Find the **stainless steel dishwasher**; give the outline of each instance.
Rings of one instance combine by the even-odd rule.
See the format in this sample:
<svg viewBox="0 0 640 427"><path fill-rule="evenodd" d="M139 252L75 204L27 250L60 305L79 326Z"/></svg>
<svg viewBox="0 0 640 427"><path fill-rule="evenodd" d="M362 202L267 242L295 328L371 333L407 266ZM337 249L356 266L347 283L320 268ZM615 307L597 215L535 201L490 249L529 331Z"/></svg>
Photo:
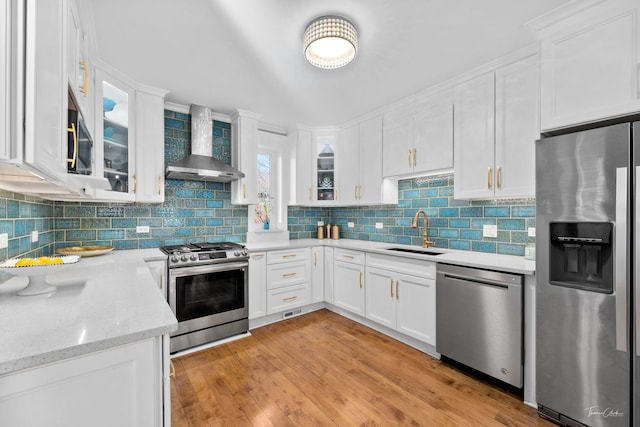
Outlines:
<svg viewBox="0 0 640 427"><path fill-rule="evenodd" d="M438 264L437 269L436 296L436 349L441 355L475 369L518 388L523 388L523 320L522 306L523 300L522 285L523 277L519 275L444 264Z"/></svg>

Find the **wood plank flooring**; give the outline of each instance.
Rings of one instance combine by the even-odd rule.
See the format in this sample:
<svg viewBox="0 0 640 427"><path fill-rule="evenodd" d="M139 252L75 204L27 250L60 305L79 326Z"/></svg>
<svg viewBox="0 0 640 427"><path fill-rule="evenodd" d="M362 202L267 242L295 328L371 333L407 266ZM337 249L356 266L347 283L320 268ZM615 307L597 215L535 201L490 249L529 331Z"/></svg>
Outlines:
<svg viewBox="0 0 640 427"><path fill-rule="evenodd" d="M523 404L519 397L483 381L473 378L450 366L367 327L326 310L322 310L252 330L252 336L174 359L176 375L172 384L172 422L174 427L231 426L388 426L402 425L423 426L550 426L554 425L539 418L535 410Z"/></svg>

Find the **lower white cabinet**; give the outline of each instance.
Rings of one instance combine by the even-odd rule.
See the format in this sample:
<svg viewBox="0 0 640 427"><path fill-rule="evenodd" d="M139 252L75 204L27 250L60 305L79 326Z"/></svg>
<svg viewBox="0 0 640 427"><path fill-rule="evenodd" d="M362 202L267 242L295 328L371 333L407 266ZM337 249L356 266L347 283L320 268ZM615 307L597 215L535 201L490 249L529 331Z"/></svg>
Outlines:
<svg viewBox="0 0 640 427"><path fill-rule="evenodd" d="M151 261L146 261L147 266L149 270L153 276L165 299L168 300L167 266L166 260L153 260Z"/></svg>
<svg viewBox="0 0 640 427"><path fill-rule="evenodd" d="M324 262L324 247L319 246L311 248L311 302L315 303L324 301L324 277L325 273Z"/></svg>
<svg viewBox="0 0 640 427"><path fill-rule="evenodd" d="M267 303L266 299L267 285L267 256L265 252L250 253L249 264L249 288L248 292L249 316L249 320L267 315Z"/></svg>
<svg viewBox="0 0 640 427"><path fill-rule="evenodd" d="M170 411L170 403L167 386L169 375L165 368L168 363L168 346L164 349L164 337L160 336L114 348L0 376L0 425L17 427L38 426L59 427L88 426L115 426L126 427L161 426L170 419L163 414L163 405Z"/></svg>
<svg viewBox="0 0 640 427"><path fill-rule="evenodd" d="M311 303L311 270L310 249L306 248L289 250L271 251L267 252L266 279L266 304L267 314L272 314Z"/></svg>
<svg viewBox="0 0 640 427"><path fill-rule="evenodd" d="M309 282L273 289L267 290L267 310L268 314L271 314L302 306L310 303L310 286Z"/></svg>
<svg viewBox="0 0 640 427"><path fill-rule="evenodd" d="M365 316L364 261L364 253L342 249L334 249L334 304L355 314Z"/></svg>
<svg viewBox="0 0 640 427"><path fill-rule="evenodd" d="M371 320L431 345L435 345L435 263L427 261L407 260L397 257L390 257L373 254L367 254L366 281L366 317Z"/></svg>
<svg viewBox="0 0 640 427"><path fill-rule="evenodd" d="M334 248L330 247L324 247L324 300L329 303L334 304Z"/></svg>

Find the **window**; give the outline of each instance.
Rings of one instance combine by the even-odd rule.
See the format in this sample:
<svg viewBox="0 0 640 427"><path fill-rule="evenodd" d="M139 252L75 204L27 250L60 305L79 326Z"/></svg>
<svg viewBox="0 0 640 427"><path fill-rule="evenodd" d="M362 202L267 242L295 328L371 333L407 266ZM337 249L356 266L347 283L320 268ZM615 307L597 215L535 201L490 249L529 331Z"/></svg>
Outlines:
<svg viewBox="0 0 640 427"><path fill-rule="evenodd" d="M273 163L271 154L259 152L257 155L258 185L258 203L255 208L255 215L254 222L257 228L261 227L266 230L270 228L270 218L272 213L277 214L277 203L272 203L272 191L271 187L274 180L272 178L272 167Z"/></svg>

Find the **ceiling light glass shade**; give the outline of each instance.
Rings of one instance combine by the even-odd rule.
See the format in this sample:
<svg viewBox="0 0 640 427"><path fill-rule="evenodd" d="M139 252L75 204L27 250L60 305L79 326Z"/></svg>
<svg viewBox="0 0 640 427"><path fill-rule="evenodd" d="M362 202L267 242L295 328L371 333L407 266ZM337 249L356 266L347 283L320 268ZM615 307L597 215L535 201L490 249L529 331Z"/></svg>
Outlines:
<svg viewBox="0 0 640 427"><path fill-rule="evenodd" d="M320 68L331 69L338 68L346 65L353 60L357 52L357 32L354 26L351 22L344 18L336 16L323 16L312 21L307 27L304 34L304 53L307 60L313 65Z"/></svg>

